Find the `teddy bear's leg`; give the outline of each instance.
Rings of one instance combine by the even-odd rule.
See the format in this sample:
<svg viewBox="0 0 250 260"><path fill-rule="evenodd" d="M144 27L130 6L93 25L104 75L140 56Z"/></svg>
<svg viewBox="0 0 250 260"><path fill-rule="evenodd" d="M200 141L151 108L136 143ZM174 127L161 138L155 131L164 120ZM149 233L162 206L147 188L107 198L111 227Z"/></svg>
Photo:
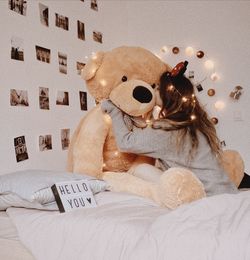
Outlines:
<svg viewBox="0 0 250 260"><path fill-rule="evenodd" d="M159 182L161 176L163 172L158 168L150 164L144 163L143 163L134 167L129 173L137 177L147 181L154 182Z"/></svg>
<svg viewBox="0 0 250 260"><path fill-rule="evenodd" d="M87 174L92 176L97 177L102 173L103 163L103 149L105 141L111 126L111 122L107 115L104 114L99 106L97 106L89 111L81 121L75 131L71 141L68 153L68 171L79 173Z"/></svg>
<svg viewBox="0 0 250 260"><path fill-rule="evenodd" d="M102 178L104 180L109 184L110 188L111 191L120 192L125 192L132 193L136 195L154 200L157 203L161 205L161 202L159 196L158 189L159 185L156 183L149 182L147 181L127 173L127 172L120 173L114 172L104 172Z"/></svg>
<svg viewBox="0 0 250 260"><path fill-rule="evenodd" d="M224 150L222 154L221 159L222 166L228 175L230 179L236 186L238 188L244 176L244 163L243 159L240 154L240 153L235 150Z"/></svg>
<svg viewBox="0 0 250 260"><path fill-rule="evenodd" d="M177 207L182 204L191 202L202 198L206 196L203 184L200 181L190 170L183 168L170 168L162 174L160 178L159 191L159 197L161 198L161 202L167 207L173 209Z"/></svg>

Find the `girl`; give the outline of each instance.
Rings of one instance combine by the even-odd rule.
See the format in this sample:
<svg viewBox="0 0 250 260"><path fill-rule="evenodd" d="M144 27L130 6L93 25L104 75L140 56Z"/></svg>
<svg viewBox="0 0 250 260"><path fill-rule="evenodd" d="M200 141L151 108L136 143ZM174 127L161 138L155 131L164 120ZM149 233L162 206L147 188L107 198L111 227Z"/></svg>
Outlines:
<svg viewBox="0 0 250 260"><path fill-rule="evenodd" d="M113 129L118 147L121 151L140 154L156 158L160 162L161 168L164 171L172 167L182 167L187 168L193 172L199 179L203 183L207 196L223 193L236 193L238 188L230 181L228 176L219 163L221 151L220 144L214 125L209 119L207 114L195 96L193 84L184 75L188 62L186 61L176 65L172 71L163 73L160 79L159 94L161 106L161 110L158 119L153 122L151 127L143 129L134 127L133 131L128 130L123 120L123 114L111 101L106 100L101 103L102 110L111 116Z"/></svg>

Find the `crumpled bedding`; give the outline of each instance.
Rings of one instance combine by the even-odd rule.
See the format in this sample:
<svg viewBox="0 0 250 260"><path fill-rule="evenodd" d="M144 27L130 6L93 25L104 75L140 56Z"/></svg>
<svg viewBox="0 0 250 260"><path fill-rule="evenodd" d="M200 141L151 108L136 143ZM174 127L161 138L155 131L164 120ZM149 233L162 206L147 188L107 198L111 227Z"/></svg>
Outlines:
<svg viewBox="0 0 250 260"><path fill-rule="evenodd" d="M165 208L161 208L149 200L125 193L103 192L96 195L98 207L78 210L66 213L52 212L21 208L9 208L7 212L17 228L22 243L30 250L37 260L83 260L119 260L161 260L165 259L176 260L250 260L250 191L245 191L238 194L226 194L210 197L182 206L172 211Z"/></svg>

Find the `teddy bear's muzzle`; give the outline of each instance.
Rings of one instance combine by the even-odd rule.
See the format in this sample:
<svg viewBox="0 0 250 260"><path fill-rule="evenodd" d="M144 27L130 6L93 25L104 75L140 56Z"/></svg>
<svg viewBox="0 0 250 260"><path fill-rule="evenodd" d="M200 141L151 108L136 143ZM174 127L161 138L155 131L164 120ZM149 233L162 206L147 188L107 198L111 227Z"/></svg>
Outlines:
<svg viewBox="0 0 250 260"><path fill-rule="evenodd" d="M152 93L150 92L148 88L138 85L140 86L136 86L133 91L133 98L140 102L141 103L150 103L152 101L153 97Z"/></svg>

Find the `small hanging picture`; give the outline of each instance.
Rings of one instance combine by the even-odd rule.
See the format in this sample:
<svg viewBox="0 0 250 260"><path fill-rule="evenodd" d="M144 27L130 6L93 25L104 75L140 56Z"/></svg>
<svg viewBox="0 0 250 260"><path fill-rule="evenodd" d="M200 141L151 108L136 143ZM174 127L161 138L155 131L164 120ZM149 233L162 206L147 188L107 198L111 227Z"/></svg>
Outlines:
<svg viewBox="0 0 250 260"><path fill-rule="evenodd" d="M49 88L41 87L39 87L39 101L40 109L49 110Z"/></svg>
<svg viewBox="0 0 250 260"><path fill-rule="evenodd" d="M69 30L69 21L68 17L61 15L57 13L55 13L55 24L56 26L65 30Z"/></svg>
<svg viewBox="0 0 250 260"><path fill-rule="evenodd" d="M220 144L222 148L227 146L226 145L226 144L225 140L224 140L220 142Z"/></svg>
<svg viewBox="0 0 250 260"><path fill-rule="evenodd" d="M77 29L78 35L78 39L85 40L85 28L84 23L78 20L77 23Z"/></svg>
<svg viewBox="0 0 250 260"><path fill-rule="evenodd" d="M28 92L26 90L22 90L12 89L10 91L10 105L13 106L29 106L28 96Z"/></svg>
<svg viewBox="0 0 250 260"><path fill-rule="evenodd" d="M36 45L35 47L36 49L36 54L37 60L41 61L42 62L50 63L50 49L49 49L39 46Z"/></svg>
<svg viewBox="0 0 250 260"><path fill-rule="evenodd" d="M57 94L56 105L64 105L68 106L69 104L69 93L64 91L58 91Z"/></svg>
<svg viewBox="0 0 250 260"><path fill-rule="evenodd" d="M40 20L41 24L48 27L49 25L49 10L48 6L44 5L40 3L39 4Z"/></svg>
<svg viewBox="0 0 250 260"><path fill-rule="evenodd" d="M68 150L69 145L70 141L70 129L61 129L61 138L62 150Z"/></svg>
<svg viewBox="0 0 250 260"><path fill-rule="evenodd" d="M59 68L59 72L64 73L62 74L67 74L67 55L63 53L59 52L58 53L58 58Z"/></svg>
<svg viewBox="0 0 250 260"><path fill-rule="evenodd" d="M24 61L24 52L23 43L23 39L22 39L18 37L13 36L11 39L11 59L19 60L20 61Z"/></svg>
<svg viewBox="0 0 250 260"><path fill-rule="evenodd" d="M81 75L81 71L84 67L86 64L81 62L76 62L76 67L78 76L79 75Z"/></svg>
<svg viewBox="0 0 250 260"><path fill-rule="evenodd" d="M81 91L79 92L80 102L80 106L81 110L87 111L87 92L83 92Z"/></svg>
<svg viewBox="0 0 250 260"><path fill-rule="evenodd" d="M98 5L97 0L91 0L90 6L92 10L98 11Z"/></svg>
<svg viewBox="0 0 250 260"><path fill-rule="evenodd" d="M25 139L25 136L20 136L15 138L14 139L14 144L16 157L16 161L18 162L26 160L29 158L28 155Z"/></svg>
<svg viewBox="0 0 250 260"><path fill-rule="evenodd" d="M102 43L103 42L103 38L102 33L97 31L93 31L93 40L99 43Z"/></svg>
<svg viewBox="0 0 250 260"><path fill-rule="evenodd" d="M243 88L240 86L236 86L231 92L229 96L234 99L237 100L239 99L242 94L242 92Z"/></svg>
<svg viewBox="0 0 250 260"><path fill-rule="evenodd" d="M27 5L27 1L25 0L9 0L8 5L9 3L9 9L18 13L19 14L26 16Z"/></svg>
<svg viewBox="0 0 250 260"><path fill-rule="evenodd" d="M41 151L52 150L52 136L50 135L40 135L39 138L39 150Z"/></svg>
<svg viewBox="0 0 250 260"><path fill-rule="evenodd" d="M194 71L189 71L188 74L188 78L190 79L194 79Z"/></svg>
<svg viewBox="0 0 250 260"><path fill-rule="evenodd" d="M203 88L201 84L197 84L199 85L196 85L197 91L199 92L203 91Z"/></svg>

